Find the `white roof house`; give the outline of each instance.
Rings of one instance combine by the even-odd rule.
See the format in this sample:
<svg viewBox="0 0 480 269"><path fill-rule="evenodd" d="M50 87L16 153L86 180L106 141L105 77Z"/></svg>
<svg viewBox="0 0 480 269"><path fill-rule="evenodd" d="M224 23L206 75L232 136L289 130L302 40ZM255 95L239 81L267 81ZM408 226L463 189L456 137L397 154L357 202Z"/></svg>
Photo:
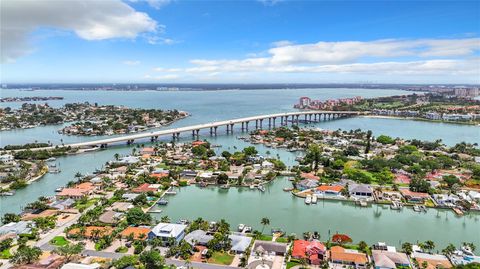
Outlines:
<svg viewBox="0 0 480 269"><path fill-rule="evenodd" d="M245 252L251 243L252 239L252 238L247 236L234 234L232 234L228 236L231 240L231 246L232 244L231 250L237 253L241 253Z"/></svg>
<svg viewBox="0 0 480 269"><path fill-rule="evenodd" d="M185 234L185 230L188 226L183 224L167 223L160 223L153 227L149 234L149 239L156 237L161 239L165 241L170 240L168 239L173 238L178 242L184 238Z"/></svg>
<svg viewBox="0 0 480 269"><path fill-rule="evenodd" d="M31 232L31 228L35 226L33 222L31 221L20 221L18 222L12 222L4 225L0 227L0 235L12 233L14 233L18 235L23 234L28 234Z"/></svg>

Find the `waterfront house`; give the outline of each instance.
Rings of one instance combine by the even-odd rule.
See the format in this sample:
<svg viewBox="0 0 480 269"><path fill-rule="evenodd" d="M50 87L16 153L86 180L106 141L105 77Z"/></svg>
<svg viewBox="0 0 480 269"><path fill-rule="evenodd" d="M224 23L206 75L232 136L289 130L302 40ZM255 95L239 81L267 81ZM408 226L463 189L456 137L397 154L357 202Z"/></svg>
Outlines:
<svg viewBox="0 0 480 269"><path fill-rule="evenodd" d="M256 255L256 253L260 253L263 255L283 256L287 253L288 249L288 244L275 242L267 241L256 240L252 248L252 255Z"/></svg>
<svg viewBox="0 0 480 269"><path fill-rule="evenodd" d="M293 244L292 255L291 253L292 258L299 259L303 259L307 260L310 264L315 265L319 265L324 258L326 253L326 247L321 242L317 241L295 240Z"/></svg>
<svg viewBox="0 0 480 269"><path fill-rule="evenodd" d="M125 212L134 207L132 203L128 202L115 202L111 205L111 209L114 211L121 212Z"/></svg>
<svg viewBox="0 0 480 269"><path fill-rule="evenodd" d="M132 189L132 192L137 193L138 193L157 192L161 186L162 185L156 184L151 184L145 183L137 187Z"/></svg>
<svg viewBox="0 0 480 269"><path fill-rule="evenodd" d="M232 165L231 167L230 165L230 171L228 172L226 172L226 174L231 180L235 180L241 177L244 170L244 167L242 166L236 166Z"/></svg>
<svg viewBox="0 0 480 269"><path fill-rule="evenodd" d="M118 164L129 165L138 163L140 161L139 157L133 156L127 156L120 158L121 159L115 161L111 161L111 163Z"/></svg>
<svg viewBox="0 0 480 269"><path fill-rule="evenodd" d="M128 201L132 201L141 194L137 193L126 193L122 195L122 199L124 199Z"/></svg>
<svg viewBox="0 0 480 269"><path fill-rule="evenodd" d="M454 267L453 266L446 256L437 254L431 254L419 252L412 252L412 257L417 261L420 266L423 266L424 262L427 265L425 269L435 269L442 268L446 269Z"/></svg>
<svg viewBox="0 0 480 269"><path fill-rule="evenodd" d="M198 141L194 141L191 143L192 147L198 147L196 146L206 145L207 143L206 141L202 141L196 140Z"/></svg>
<svg viewBox="0 0 480 269"><path fill-rule="evenodd" d="M349 185L349 190L350 196L358 198L372 198L373 196L373 189L370 185L364 184L358 184L354 183Z"/></svg>
<svg viewBox="0 0 480 269"><path fill-rule="evenodd" d="M268 161L263 161L261 165L262 168L269 170L274 169L274 164Z"/></svg>
<svg viewBox="0 0 480 269"><path fill-rule="evenodd" d="M423 193L410 191L409 189L400 189L400 191L403 196L408 202L419 203L423 203L424 201L429 199L430 197L428 193Z"/></svg>
<svg viewBox="0 0 480 269"><path fill-rule="evenodd" d="M152 147L145 147L140 150L140 155L146 155L144 154L151 155L155 155L156 153L155 149Z"/></svg>
<svg viewBox="0 0 480 269"><path fill-rule="evenodd" d="M38 212L27 213L23 214L21 218L21 219L26 221L33 220L36 218L42 218L54 216L58 214L59 213L58 210L52 209L48 209L37 213Z"/></svg>
<svg viewBox="0 0 480 269"><path fill-rule="evenodd" d="M69 199L78 200L91 194L91 191L86 189L72 188L63 188L61 192L56 195L58 198Z"/></svg>
<svg viewBox="0 0 480 269"><path fill-rule="evenodd" d="M145 240L150 232L151 231L150 227L126 227L121 233L120 231L120 236L123 238L127 238L131 236L136 240Z"/></svg>
<svg viewBox="0 0 480 269"><path fill-rule="evenodd" d="M359 268L366 268L366 264L368 263L368 259L366 254L358 252L357 250L347 249L344 248L340 246L333 246L330 251L330 259L332 263L347 265L354 266L352 267Z"/></svg>
<svg viewBox="0 0 480 269"><path fill-rule="evenodd" d="M473 200L477 202L480 202L480 192L471 190L471 191L468 192L469 197Z"/></svg>
<svg viewBox="0 0 480 269"><path fill-rule="evenodd" d="M71 208L75 202L75 200L71 199L67 199L63 200L57 200L50 204L49 206L52 208L54 208L60 210L65 210Z"/></svg>
<svg viewBox="0 0 480 269"><path fill-rule="evenodd" d="M316 180L309 179L305 179L296 183L296 188L301 191L308 189L310 189L314 188L318 186L318 181Z"/></svg>
<svg viewBox="0 0 480 269"><path fill-rule="evenodd" d="M398 267L408 268L410 266L410 262L408 256L404 253L403 253L392 251L376 250L372 250L372 255L373 261L375 265L375 269L394 269Z"/></svg>
<svg viewBox="0 0 480 269"><path fill-rule="evenodd" d="M301 173L300 176L302 179L306 179L318 181L320 180L320 177L315 175L316 174L310 173Z"/></svg>
<svg viewBox="0 0 480 269"><path fill-rule="evenodd" d="M207 232L206 232L202 230L196 230L191 232L185 236L184 240L192 246L199 245L205 246L207 245L209 241L213 239L213 237L212 235L208 235Z"/></svg>
<svg viewBox="0 0 480 269"><path fill-rule="evenodd" d="M232 246L230 250L235 253L240 254L238 253L243 253L247 250L251 243L252 239L253 238L240 234L232 234L228 236L231 241L231 246Z"/></svg>
<svg viewBox="0 0 480 269"><path fill-rule="evenodd" d="M198 173L196 172L198 171L190 170L183 170L180 174L180 178L183 179L188 179L186 180L194 179L196 178Z"/></svg>
<svg viewBox="0 0 480 269"><path fill-rule="evenodd" d="M460 200L459 196L452 194L432 194L433 198L439 206L448 207L452 207L456 206L456 203Z"/></svg>
<svg viewBox="0 0 480 269"><path fill-rule="evenodd" d="M337 185L322 185L318 187L317 187L315 192L317 195L328 196L340 196L342 191L344 188L343 186Z"/></svg>
<svg viewBox="0 0 480 269"><path fill-rule="evenodd" d="M161 239L164 245L169 245L169 240L173 240L178 243L179 242L184 238L187 225L182 224L168 223L160 223L153 227L152 229L149 233L148 235L148 239L157 238Z"/></svg>

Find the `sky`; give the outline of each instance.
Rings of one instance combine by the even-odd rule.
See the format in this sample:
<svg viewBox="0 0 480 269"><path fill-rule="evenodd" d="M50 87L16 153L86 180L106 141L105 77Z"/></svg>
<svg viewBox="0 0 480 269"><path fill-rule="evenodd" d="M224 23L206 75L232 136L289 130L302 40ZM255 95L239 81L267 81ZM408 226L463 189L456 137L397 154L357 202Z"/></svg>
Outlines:
<svg viewBox="0 0 480 269"><path fill-rule="evenodd" d="M1 68L0 83L266 83L377 83L480 84L480 1L402 1L349 1L335 0L303 1L271 0L253 1L111 0L0 0Z"/></svg>

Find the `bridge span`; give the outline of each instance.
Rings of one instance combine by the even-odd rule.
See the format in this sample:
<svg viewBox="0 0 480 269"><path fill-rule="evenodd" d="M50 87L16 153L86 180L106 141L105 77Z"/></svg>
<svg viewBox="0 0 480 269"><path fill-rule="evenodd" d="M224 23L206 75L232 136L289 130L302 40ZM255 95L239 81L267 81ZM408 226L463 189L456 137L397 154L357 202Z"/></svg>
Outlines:
<svg viewBox="0 0 480 269"><path fill-rule="evenodd" d="M146 132L135 134L131 134L115 137L77 143L57 145L62 147L81 148L96 146L106 147L109 144L124 142L131 145L135 140L148 138L152 141L156 141L158 137L172 135L174 139L178 139L181 133L192 132L193 137L198 137L200 130L209 129L211 135L216 135L218 127L225 126L227 134L232 133L236 124L241 124L241 131L249 131L249 123L254 124L251 128L260 129L266 127L270 128L278 126L286 126L289 122L293 125L297 125L302 122L307 123L318 122L322 119L327 120L349 117L365 114L364 112L350 111L316 111L301 111L262 115L241 118L214 122L170 129L151 132ZM56 146L39 148L33 148L30 150L42 150L55 148Z"/></svg>

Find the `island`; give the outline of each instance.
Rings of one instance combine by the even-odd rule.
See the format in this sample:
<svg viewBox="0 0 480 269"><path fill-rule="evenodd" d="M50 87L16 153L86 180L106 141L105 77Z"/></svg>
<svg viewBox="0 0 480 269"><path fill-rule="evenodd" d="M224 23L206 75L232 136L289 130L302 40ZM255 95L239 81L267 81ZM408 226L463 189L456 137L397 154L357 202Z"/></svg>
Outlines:
<svg viewBox="0 0 480 269"><path fill-rule="evenodd" d="M138 132L167 125L188 116L187 112L175 110L145 109L135 109L122 106L104 105L86 103L69 103L59 108L52 107L47 104L34 104L24 103L20 108L14 109L7 107L0 110L1 119L0 122L0 130L5 130L31 128L43 125L61 124L68 122L73 122L72 124L61 129L58 132L69 135L75 135L88 136L121 134Z"/></svg>

